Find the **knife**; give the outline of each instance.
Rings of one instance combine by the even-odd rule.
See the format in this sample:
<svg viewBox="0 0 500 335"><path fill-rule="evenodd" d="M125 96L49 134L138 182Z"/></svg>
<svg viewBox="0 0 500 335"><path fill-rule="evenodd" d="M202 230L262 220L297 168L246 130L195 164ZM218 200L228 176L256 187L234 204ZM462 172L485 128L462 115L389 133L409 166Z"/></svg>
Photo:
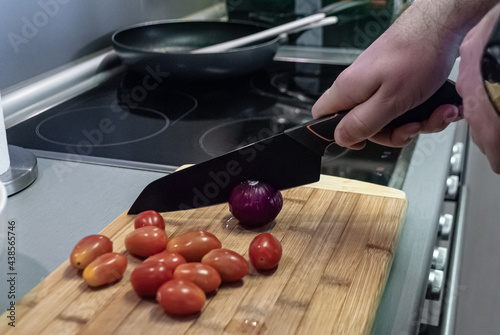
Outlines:
<svg viewBox="0 0 500 335"><path fill-rule="evenodd" d="M128 214L137 214L146 210L154 210L160 212L183 210L208 206L227 202L232 189L242 181L255 180L268 183L277 189L283 190L315 182L320 179L321 160L326 148L334 142L334 129L348 111L344 111L318 119L286 130L282 133L245 146L220 156L175 172L151 182L140 194L129 210ZM436 108L444 104L461 105L461 100L452 82L446 81L436 93L423 103L392 121L385 129L394 129L406 123L426 120Z"/></svg>

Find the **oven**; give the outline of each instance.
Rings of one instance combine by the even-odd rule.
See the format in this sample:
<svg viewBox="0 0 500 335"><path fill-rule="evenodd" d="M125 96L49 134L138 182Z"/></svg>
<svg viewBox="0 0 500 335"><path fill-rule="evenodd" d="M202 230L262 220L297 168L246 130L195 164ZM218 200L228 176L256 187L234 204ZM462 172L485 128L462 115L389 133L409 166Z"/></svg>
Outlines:
<svg viewBox="0 0 500 335"><path fill-rule="evenodd" d="M113 51L105 50L14 90L8 91L2 96L6 117L8 144L31 150L38 158L129 169L170 173L183 164L199 163L249 143L268 137L311 119L310 110L314 102L331 84L337 75L362 52L356 49L347 49L282 46L269 66L248 76L208 82L186 82L170 80L167 74L156 67L144 75L130 72L122 65ZM403 229L398 249L376 319L372 334L428 334L442 328L448 312L454 310L448 302L453 299L452 274L458 270L454 262L460 251L453 246L460 240L460 228L455 224L464 192L460 192L467 142L461 136L467 136L465 127L460 123L439 134L421 136L402 149L369 144L363 150L353 151L335 146L328 147L322 163L322 173L369 182L401 189L407 193L410 203L407 221Z"/></svg>
<svg viewBox="0 0 500 335"><path fill-rule="evenodd" d="M422 308L421 322L418 333L427 335L438 334L450 335L455 333L457 299L465 288L460 283L460 276L464 236L465 214L467 199L467 189L465 181L469 142L468 125L462 121L457 124L453 139L453 144L450 156L449 167L446 179L444 196L440 205L440 213L437 228L437 237L432 251L431 268L428 279L425 298Z"/></svg>

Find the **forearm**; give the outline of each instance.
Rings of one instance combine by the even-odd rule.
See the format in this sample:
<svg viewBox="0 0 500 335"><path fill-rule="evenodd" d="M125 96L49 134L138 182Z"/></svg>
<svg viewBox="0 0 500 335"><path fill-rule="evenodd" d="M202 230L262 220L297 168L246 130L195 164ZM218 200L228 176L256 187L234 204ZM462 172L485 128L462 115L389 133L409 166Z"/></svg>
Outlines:
<svg viewBox="0 0 500 335"><path fill-rule="evenodd" d="M315 117L334 113L341 110L351 110L338 125L335 131L335 139L339 145L357 149L361 148L367 139L381 144L393 146L402 146L419 132L433 132L443 129L451 122L461 118L457 107L450 105L445 105L435 110L429 119L424 122L405 125L392 132L380 132L390 121L429 98L443 83L448 77L458 55L460 45L465 36L499 0L416 0L405 12L344 71L338 76L330 89L326 91L313 107L312 112Z"/></svg>
<svg viewBox="0 0 500 335"><path fill-rule="evenodd" d="M396 21L391 29L397 32L405 34L407 38L415 38L428 40L431 45L442 47L448 49L447 47L454 48L458 51L458 47L466 34L494 5L498 4L499 0L416 0Z"/></svg>

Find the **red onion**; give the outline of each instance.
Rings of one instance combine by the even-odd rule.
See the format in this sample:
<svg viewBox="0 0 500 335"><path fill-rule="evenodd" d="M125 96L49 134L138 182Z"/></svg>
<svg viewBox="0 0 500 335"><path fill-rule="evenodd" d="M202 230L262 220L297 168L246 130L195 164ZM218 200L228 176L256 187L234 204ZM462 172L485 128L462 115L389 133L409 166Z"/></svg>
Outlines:
<svg viewBox="0 0 500 335"><path fill-rule="evenodd" d="M283 199L280 191L275 189L269 184L257 181L246 181L236 186L231 192L229 200L229 208L234 217L243 225L254 226L262 226L274 220L281 210L283 203Z"/></svg>

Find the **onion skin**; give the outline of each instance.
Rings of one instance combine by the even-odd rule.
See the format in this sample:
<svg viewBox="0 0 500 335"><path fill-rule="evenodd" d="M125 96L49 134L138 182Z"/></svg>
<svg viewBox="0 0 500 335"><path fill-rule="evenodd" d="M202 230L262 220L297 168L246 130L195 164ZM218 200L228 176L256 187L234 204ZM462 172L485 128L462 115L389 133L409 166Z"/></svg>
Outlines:
<svg viewBox="0 0 500 335"><path fill-rule="evenodd" d="M243 225L253 227L257 227L265 225L274 220L281 211L283 204L283 199L280 191L275 189L270 185L266 183L255 181L246 181L236 186L232 191L229 200L229 208L233 216Z"/></svg>

